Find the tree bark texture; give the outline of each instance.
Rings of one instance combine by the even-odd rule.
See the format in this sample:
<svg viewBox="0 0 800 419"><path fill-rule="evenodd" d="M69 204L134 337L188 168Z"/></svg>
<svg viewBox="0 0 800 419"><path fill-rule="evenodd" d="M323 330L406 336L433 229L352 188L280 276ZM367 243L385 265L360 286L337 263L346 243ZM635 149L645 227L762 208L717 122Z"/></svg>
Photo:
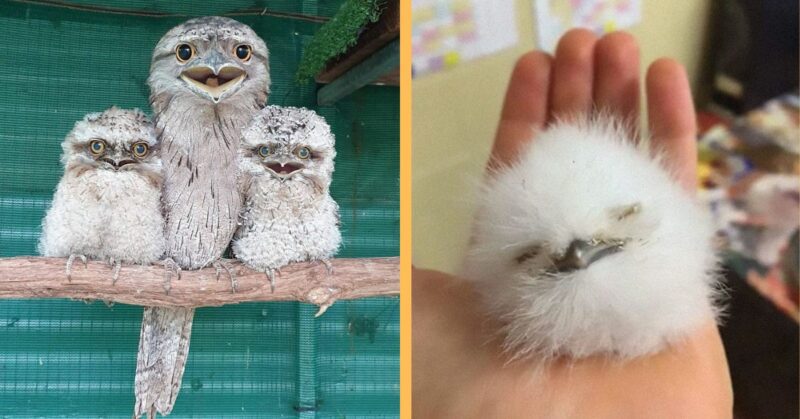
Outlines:
<svg viewBox="0 0 800 419"><path fill-rule="evenodd" d="M379 296L399 295L399 257L375 258L336 259L330 261L331 271L322 263L298 263L285 266L276 277L273 292L266 274L249 269L236 260L229 260L230 271L236 283L235 293L228 272L211 267L198 270L180 272L180 280L174 273L168 285L166 280L169 271L162 265L123 265L116 283L112 283L113 269L106 262L89 261L85 267L81 259L75 259L71 272L71 280L66 277L66 258L24 257L0 258L0 299L49 298L94 299L134 305L170 307L198 307L260 301L302 301L320 306L320 314L337 300Z"/></svg>

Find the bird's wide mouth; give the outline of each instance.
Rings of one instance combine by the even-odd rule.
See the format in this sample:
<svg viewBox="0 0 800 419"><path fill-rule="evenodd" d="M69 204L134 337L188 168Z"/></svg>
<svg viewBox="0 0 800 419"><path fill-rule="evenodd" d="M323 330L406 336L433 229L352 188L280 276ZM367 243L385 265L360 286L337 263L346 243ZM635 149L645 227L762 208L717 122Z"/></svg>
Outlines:
<svg viewBox="0 0 800 419"><path fill-rule="evenodd" d="M180 77L188 84L197 88L206 93L213 101L218 102L224 94L239 85L246 76L245 71L237 67L229 66L225 66L216 73L209 67L205 66L195 66L182 72Z"/></svg>
<svg viewBox="0 0 800 419"><path fill-rule="evenodd" d="M267 168L277 175L281 177L286 177L303 168L304 167L298 164L288 163L269 162L265 164Z"/></svg>

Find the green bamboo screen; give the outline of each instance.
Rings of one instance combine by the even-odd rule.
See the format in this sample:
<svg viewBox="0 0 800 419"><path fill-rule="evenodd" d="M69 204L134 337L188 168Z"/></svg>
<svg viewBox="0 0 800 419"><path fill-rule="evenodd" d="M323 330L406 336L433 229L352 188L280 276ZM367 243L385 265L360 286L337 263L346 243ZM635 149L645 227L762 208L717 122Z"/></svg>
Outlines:
<svg viewBox="0 0 800 419"><path fill-rule="evenodd" d="M398 252L399 210L399 95L396 87L365 87L331 106L315 107L316 85L296 86L292 80L303 48L321 24L304 16L330 17L342 1L163 1L72 0L68 2L0 2L0 81L4 92L0 107L0 257L35 255L41 221L62 170L59 161L61 140L81 116L113 106L148 108L146 83L152 47L165 31L190 17L257 9L268 12L234 17L256 29L271 50L272 104L313 107L327 119L336 134L338 158L331 191L341 208L344 243L339 257L397 256ZM372 298L338 302L320 318L313 318L316 307L298 303L252 303L197 310L189 358L179 399L171 417L231 417L374 418L399 416L399 306L396 298ZM133 381L141 313L141 307L62 300L0 300L0 417L130 417L133 406ZM108 13L113 8L127 9L122 13ZM66 9L63 3L81 6Z"/></svg>

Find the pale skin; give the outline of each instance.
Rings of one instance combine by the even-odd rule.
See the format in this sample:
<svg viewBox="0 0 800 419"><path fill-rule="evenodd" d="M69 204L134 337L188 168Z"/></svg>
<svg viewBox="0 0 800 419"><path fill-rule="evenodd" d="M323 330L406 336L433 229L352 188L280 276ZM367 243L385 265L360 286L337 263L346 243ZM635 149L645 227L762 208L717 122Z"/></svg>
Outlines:
<svg viewBox="0 0 800 419"><path fill-rule="evenodd" d="M498 326L482 313L477 295L466 281L439 272L413 270L413 369L412 404L414 418L732 418L733 396L726 358L720 337L712 318L684 342L655 355L620 364L600 356L579 360L558 360L545 369L544 374L536 374L537 360L508 362L495 335ZM639 51L635 38L619 31L600 38L585 30L572 30L562 38L553 56L535 50L521 57L512 73L492 151L492 162L508 162L531 138L531 128L544 127L553 119L591 110L593 106L605 108L625 117L637 118L639 113ZM679 182L691 193L695 191L696 143L695 113L688 81L683 67L672 59L660 59L649 65L645 82L649 128L653 146L665 152Z"/></svg>

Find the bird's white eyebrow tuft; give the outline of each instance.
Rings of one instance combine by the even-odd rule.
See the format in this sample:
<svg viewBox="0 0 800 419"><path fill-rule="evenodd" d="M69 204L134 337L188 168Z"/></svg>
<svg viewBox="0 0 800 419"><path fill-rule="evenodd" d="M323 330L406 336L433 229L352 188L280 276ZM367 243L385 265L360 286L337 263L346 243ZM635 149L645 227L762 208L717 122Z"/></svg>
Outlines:
<svg viewBox="0 0 800 419"><path fill-rule="evenodd" d="M245 43L249 45L254 46L250 38L236 34L229 34L231 35L226 35L218 38L221 38L225 40L229 40L234 41L238 43Z"/></svg>

